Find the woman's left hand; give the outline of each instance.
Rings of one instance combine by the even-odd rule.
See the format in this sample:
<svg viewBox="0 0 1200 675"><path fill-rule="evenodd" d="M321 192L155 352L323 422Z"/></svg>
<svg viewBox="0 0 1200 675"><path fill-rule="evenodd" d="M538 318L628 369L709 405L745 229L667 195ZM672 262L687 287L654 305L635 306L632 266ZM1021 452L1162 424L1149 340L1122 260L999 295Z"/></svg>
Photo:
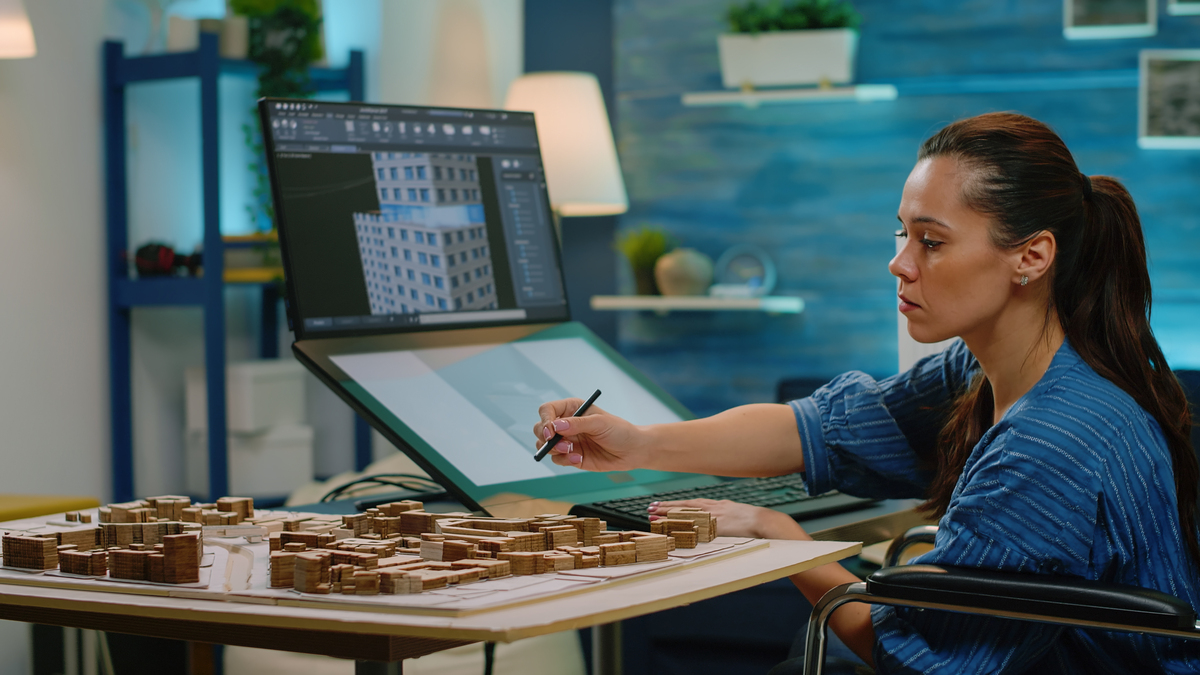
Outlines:
<svg viewBox="0 0 1200 675"><path fill-rule="evenodd" d="M795 520L781 512L770 509L727 500L693 499L681 501L667 501L651 503L647 509L651 521L668 517L668 510L675 508L700 508L713 514L717 520L717 531L719 536L751 537L758 538L805 540L812 540Z"/></svg>

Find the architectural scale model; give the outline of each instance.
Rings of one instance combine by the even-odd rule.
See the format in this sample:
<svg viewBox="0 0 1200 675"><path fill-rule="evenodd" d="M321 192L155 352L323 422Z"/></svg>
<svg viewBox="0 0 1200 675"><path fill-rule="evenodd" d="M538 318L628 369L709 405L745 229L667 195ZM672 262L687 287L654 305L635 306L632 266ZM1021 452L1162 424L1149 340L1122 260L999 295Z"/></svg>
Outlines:
<svg viewBox="0 0 1200 675"><path fill-rule="evenodd" d="M342 516L255 510L251 498L224 497L211 504L193 504L188 497L163 496L101 507L94 525L90 513L66 513L63 521L47 521L32 529L3 532L3 568L57 573L61 576L93 577L167 584L199 584L206 537L217 539L244 537L249 546L268 544L268 587L318 595L415 594L483 580L666 561L670 552L714 541L716 520L706 511L684 508L670 510L669 517L651 523L651 531L609 531L601 519L548 514L518 520L482 517L467 513L427 513L420 501L397 501L358 514Z"/></svg>

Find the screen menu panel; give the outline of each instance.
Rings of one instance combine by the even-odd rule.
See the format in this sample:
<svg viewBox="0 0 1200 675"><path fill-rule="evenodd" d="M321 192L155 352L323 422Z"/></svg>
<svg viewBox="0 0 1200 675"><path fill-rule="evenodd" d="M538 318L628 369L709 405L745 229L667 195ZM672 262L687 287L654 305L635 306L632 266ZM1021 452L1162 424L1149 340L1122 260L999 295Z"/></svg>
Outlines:
<svg viewBox="0 0 1200 675"><path fill-rule="evenodd" d="M308 336L566 320L568 314L558 250L532 114L503 111L448 109L264 99L260 102L289 287L290 317L297 332Z"/></svg>

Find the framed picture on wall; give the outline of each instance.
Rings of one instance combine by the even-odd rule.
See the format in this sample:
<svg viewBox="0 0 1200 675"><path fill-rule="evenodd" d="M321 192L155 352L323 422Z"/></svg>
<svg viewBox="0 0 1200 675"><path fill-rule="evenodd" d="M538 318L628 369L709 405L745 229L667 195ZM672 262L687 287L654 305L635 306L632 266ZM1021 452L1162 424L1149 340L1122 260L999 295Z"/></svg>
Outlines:
<svg viewBox="0 0 1200 675"><path fill-rule="evenodd" d="M1157 21L1156 0L1064 0L1064 36L1069 39L1102 39L1144 37L1155 35L1157 31Z"/></svg>
<svg viewBox="0 0 1200 675"><path fill-rule="evenodd" d="M1139 148L1175 148L1200 149L1200 49L1188 50L1143 50L1140 55L1139 100Z"/></svg>
<svg viewBox="0 0 1200 675"><path fill-rule="evenodd" d="M1168 0L1167 10L1168 14L1175 15L1189 15L1200 14L1200 0Z"/></svg>

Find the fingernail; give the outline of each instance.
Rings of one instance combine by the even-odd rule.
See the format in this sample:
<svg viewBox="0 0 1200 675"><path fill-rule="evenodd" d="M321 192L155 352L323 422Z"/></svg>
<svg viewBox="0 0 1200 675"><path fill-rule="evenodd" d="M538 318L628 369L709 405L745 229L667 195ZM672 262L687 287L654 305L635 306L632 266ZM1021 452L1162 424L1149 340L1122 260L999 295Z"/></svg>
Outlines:
<svg viewBox="0 0 1200 675"><path fill-rule="evenodd" d="M556 432L561 432L565 431L569 428L569 424L566 420L562 419L558 419L553 422L553 427Z"/></svg>
<svg viewBox="0 0 1200 675"><path fill-rule="evenodd" d="M565 454L570 454L573 449L573 443L569 441L561 440L554 446L554 450L560 453Z"/></svg>
<svg viewBox="0 0 1200 675"><path fill-rule="evenodd" d="M654 507L658 505L661 502L657 501L654 501L649 504L650 507Z"/></svg>
<svg viewBox="0 0 1200 675"><path fill-rule="evenodd" d="M548 425L543 428L543 434L544 440L548 440L553 437L554 433L550 425Z"/></svg>
<svg viewBox="0 0 1200 675"><path fill-rule="evenodd" d="M581 464L583 460L582 454L569 454L568 457L569 461L574 464Z"/></svg>
<svg viewBox="0 0 1200 675"><path fill-rule="evenodd" d="M650 521L653 522L661 518L661 517L656 515L652 515L648 517Z"/></svg>

